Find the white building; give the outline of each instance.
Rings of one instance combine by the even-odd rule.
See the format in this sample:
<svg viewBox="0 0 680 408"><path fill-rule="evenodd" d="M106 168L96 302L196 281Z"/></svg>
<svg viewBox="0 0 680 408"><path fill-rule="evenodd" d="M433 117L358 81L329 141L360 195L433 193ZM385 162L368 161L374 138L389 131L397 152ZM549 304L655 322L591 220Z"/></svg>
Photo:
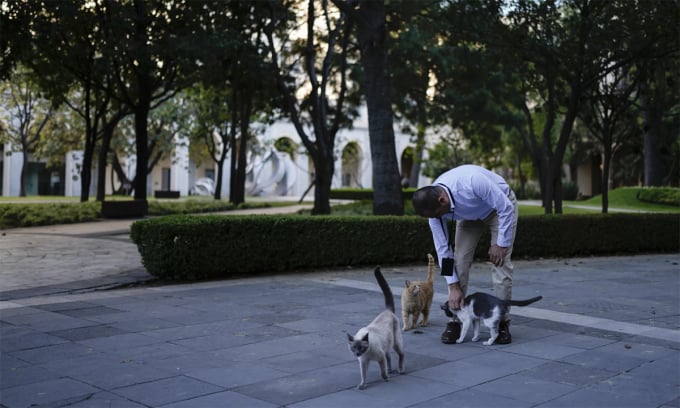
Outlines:
<svg viewBox="0 0 680 408"><path fill-rule="evenodd" d="M246 186L246 195L303 197L313 199L313 189L309 189L313 178L313 166L292 124L282 121L267 127L263 135L257 136L264 148L263 154L249 158ZM147 195L152 198L155 191L177 191L184 197L193 194L209 192L210 182L205 179L216 180L217 171L216 164L210 160L195 164L190 158L188 145L177 145L172 158L166 158L157 164L147 179ZM341 130L336 137L335 170L331 188L351 187L372 188L372 166L366 113L356 119L352 130ZM80 170L82 163L82 152L74 151L66 155L63 165L55 169L48 169L41 161L29 161L26 189L28 195L50 195L81 196ZM21 153L11 152L11 145L5 144L0 152L0 191L3 196L18 196L20 192L20 175L23 159ZM402 177L408 177L412 164L410 150L414 148L410 141L410 136L395 130L395 149ZM289 143L297 146L295 156L277 151L273 144L283 138L287 138ZM229 198L229 175L230 163L228 158L224 166L222 192L222 198ZM110 194L121 185L108 168L106 180L106 193ZM129 178L134 177L135 166L134 157L128 157L121 163ZM96 191L96 173L94 169L90 194L94 195ZM421 177L418 185L424 185L431 180Z"/></svg>

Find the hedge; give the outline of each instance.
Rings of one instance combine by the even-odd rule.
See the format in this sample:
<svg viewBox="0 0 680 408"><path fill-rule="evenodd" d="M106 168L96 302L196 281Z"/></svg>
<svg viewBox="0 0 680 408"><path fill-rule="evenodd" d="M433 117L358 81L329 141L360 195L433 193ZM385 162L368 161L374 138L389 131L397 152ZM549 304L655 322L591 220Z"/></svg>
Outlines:
<svg viewBox="0 0 680 408"><path fill-rule="evenodd" d="M131 225L131 238L138 247L144 267L151 275L172 280L193 280L305 270L316 268L382 265L417 262L422 261L427 253L435 253L427 220L413 216L331 216L269 215L229 216L209 215L205 216L168 216L137 221ZM528 216L519 218L513 258L562 257L678 251L680 243L680 216L672 214L599 214L595 215ZM485 260L489 238L487 233L478 246L476 256Z"/></svg>

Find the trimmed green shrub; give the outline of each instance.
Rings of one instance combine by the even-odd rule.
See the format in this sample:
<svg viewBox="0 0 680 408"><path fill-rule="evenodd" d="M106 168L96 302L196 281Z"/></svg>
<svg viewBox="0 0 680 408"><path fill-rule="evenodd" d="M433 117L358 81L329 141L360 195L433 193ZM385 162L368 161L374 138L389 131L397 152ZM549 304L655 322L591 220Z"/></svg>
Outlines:
<svg viewBox="0 0 680 408"><path fill-rule="evenodd" d="M673 206L680 207L680 188L652 187L640 189L637 194L637 198L642 201Z"/></svg>
<svg viewBox="0 0 680 408"><path fill-rule="evenodd" d="M199 279L223 277L245 274L255 274L302 270L314 267L335 267L383 263L388 264L411 262L418 256L423 259L432 246L429 230L425 221L416 217L368 217L360 216L348 217L326 216L214 216L170 216L134 222L131 228L131 239L137 244L145 268L153 275L169 279Z"/></svg>
<svg viewBox="0 0 680 408"><path fill-rule="evenodd" d="M329 198L332 199L354 200L363 201L369 200L372 201L373 199L373 189L347 188L342 188L340 189L333 189L330 191ZM415 188L406 188L402 190L402 199L411 201L413 194L416 190Z"/></svg>
<svg viewBox="0 0 680 408"><path fill-rule="evenodd" d="M414 216L395 217L387 216L255 216L170 216L138 221L132 224L131 237L138 247L145 268L152 275L171 280L191 280L284 272L329 267L345 267L358 265L397 264L423 261L428 253L435 254L427 220ZM560 257L678 251L680 239L680 216L669 214L596 214L590 215L532 216L520 217L514 251L514 258ZM489 240L488 233L478 245L476 256L481 259L487 259Z"/></svg>
<svg viewBox="0 0 680 408"><path fill-rule="evenodd" d="M83 222L96 220L99 216L101 205L99 202L88 202L86 203L37 203L15 204L0 204L0 229L11 228L50 225L57 223L65 224L70 223Z"/></svg>

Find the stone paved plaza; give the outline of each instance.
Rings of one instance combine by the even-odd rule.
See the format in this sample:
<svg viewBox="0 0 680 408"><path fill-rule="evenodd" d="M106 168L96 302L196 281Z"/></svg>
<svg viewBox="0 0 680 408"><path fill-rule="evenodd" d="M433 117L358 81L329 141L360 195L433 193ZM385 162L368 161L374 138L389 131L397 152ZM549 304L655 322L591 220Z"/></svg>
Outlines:
<svg viewBox="0 0 680 408"><path fill-rule="evenodd" d="M676 254L515 261L514 298L519 299L542 295L544 299L530 306L512 308L512 345L484 347L481 342L447 346L438 340L448 319L436 307L447 298L443 278L436 277L434 309L429 326L405 333L406 373L382 382L376 363L369 365L367 390L355 390L359 380L358 363L348 350L346 336L369 322L384 306L371 268L317 271L292 275L248 278L177 285L138 284L117 289L117 285L149 279L127 234L128 222L1 231L0 242L0 407L388 407L680 407L680 257ZM427 261L424 253L422 265L384 265L383 270L398 299L405 279L425 279ZM478 263L471 273L470 291L490 291L489 265Z"/></svg>

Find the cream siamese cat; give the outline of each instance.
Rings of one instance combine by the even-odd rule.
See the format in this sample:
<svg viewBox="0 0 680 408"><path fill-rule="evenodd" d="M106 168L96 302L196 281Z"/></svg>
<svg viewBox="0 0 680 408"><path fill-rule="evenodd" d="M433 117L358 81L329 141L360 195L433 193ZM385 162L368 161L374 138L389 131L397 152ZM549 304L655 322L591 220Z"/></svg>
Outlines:
<svg viewBox="0 0 680 408"><path fill-rule="evenodd" d="M480 320L490 331L490 338L482 344L491 346L499 335L499 323L503 316L507 314L509 306L527 306L542 299L542 296L535 297L527 300L512 300L506 301L489 294L477 292L465 297L464 306L458 310L449 309L447 300L441 307L447 316L451 318L455 314L462 324L461 333L456 343L463 343L471 324L474 328L472 342L479 340Z"/></svg>
<svg viewBox="0 0 680 408"><path fill-rule="evenodd" d="M377 361L380 367L381 377L388 382L388 372L392 371L390 353L390 349L394 349L399 358L398 369L400 373L404 373L404 356L403 341L398 319L395 313L394 299L390 288L383 276L379 267L375 268L374 274L383 293L386 309L382 312L368 325L358 330L354 336L347 334L349 342L349 350L357 357L360 367L361 381L356 389L364 389L366 385L366 377L368 365L371 360Z"/></svg>

